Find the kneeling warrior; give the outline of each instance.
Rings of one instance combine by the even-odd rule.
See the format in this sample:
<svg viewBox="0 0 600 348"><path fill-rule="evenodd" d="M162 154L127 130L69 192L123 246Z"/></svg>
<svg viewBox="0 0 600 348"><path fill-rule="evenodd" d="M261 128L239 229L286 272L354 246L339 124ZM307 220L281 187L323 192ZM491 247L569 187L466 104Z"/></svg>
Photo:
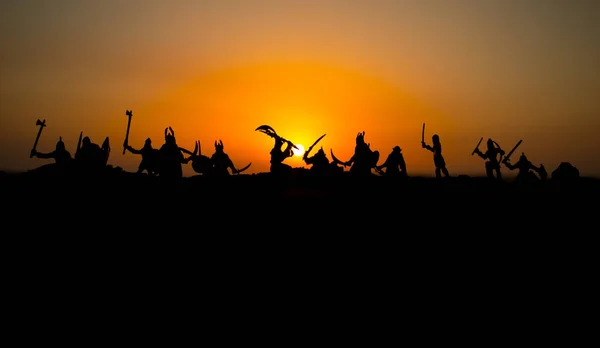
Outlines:
<svg viewBox="0 0 600 348"><path fill-rule="evenodd" d="M377 171L381 171L381 169L386 168L384 175L389 176L407 177L406 164L403 155L399 146L395 146L392 151L388 156L385 162L381 165L376 167Z"/></svg>
<svg viewBox="0 0 600 348"><path fill-rule="evenodd" d="M514 165L510 163L510 157L505 158L502 162L507 168L511 170L518 169L518 173L515 180L518 182L529 182L538 180L538 176L536 176L536 172L539 176L539 179L544 180L547 178L547 173L542 163L539 168L534 165L529 161L523 152L519 159Z"/></svg>

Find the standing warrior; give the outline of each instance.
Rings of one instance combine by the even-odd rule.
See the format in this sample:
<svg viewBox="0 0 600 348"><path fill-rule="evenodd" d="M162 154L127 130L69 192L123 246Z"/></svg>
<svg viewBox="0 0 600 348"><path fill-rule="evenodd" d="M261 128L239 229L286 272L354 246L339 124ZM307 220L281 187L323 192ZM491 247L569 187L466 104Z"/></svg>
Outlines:
<svg viewBox="0 0 600 348"><path fill-rule="evenodd" d="M491 138L487 140L487 151L484 153L481 152L478 147L472 152L483 158L481 159L487 160L485 163L486 174L488 178L494 178L494 171L496 174L496 179L501 180L502 178L500 166L499 158L505 154L505 151L501 149L499 145L494 141ZM500 157L497 156L500 155Z"/></svg>
<svg viewBox="0 0 600 348"><path fill-rule="evenodd" d="M224 147L223 143L220 139L218 143L216 140L214 144L215 148L215 153L211 156L212 170L212 174L216 176L226 176L230 175L229 168L233 174L237 174L246 169L244 167L243 170L238 170L234 165L228 154L224 152Z"/></svg>
<svg viewBox="0 0 600 348"><path fill-rule="evenodd" d="M530 182L539 180L535 173L538 174L540 179L545 180L547 177L547 173L542 163L539 168L534 165L529 161L523 152L519 159L514 165L510 163L510 160L507 156L502 162L508 169L512 170L517 169L519 170L515 180L518 182L523 183Z"/></svg>
<svg viewBox="0 0 600 348"><path fill-rule="evenodd" d="M334 162L347 166L351 165L349 172L354 175L365 176L373 175L371 169L376 168L380 154L378 150L373 151L370 147L370 143L366 143L364 139L365 131L358 133L355 140L355 150L353 156L346 162L340 162L333 154L331 151Z"/></svg>
<svg viewBox="0 0 600 348"><path fill-rule="evenodd" d="M81 146L79 143L75 154L75 159L80 166L85 170L98 171L106 167L107 161L110 153L109 138L106 137L102 145L102 147L97 144L92 142L90 138L86 135L81 142ZM80 139L81 141L82 132L80 134Z"/></svg>
<svg viewBox="0 0 600 348"><path fill-rule="evenodd" d="M181 150L177 145L173 129L170 127L165 128L165 142L158 151L158 164L159 176L171 179L178 179L183 177L182 163L187 163Z"/></svg>
<svg viewBox="0 0 600 348"><path fill-rule="evenodd" d="M423 148L433 152L433 157L435 168L435 172L436 178L441 178L441 174L443 173L445 177L450 177L449 173L446 167L446 163L442 154L442 148L440 140L438 135L434 134L432 137L432 146L426 144L423 139L421 143Z"/></svg>
<svg viewBox="0 0 600 348"><path fill-rule="evenodd" d="M124 148L133 154L141 155L142 159L138 167L137 173L140 174L145 170L148 174L153 176L158 174L158 150L153 148L151 139L147 138L142 148L138 150L126 144Z"/></svg>
<svg viewBox="0 0 600 348"><path fill-rule="evenodd" d="M392 151L388 156L385 162L381 165L375 168L379 171L384 168L386 168L384 175L388 176L401 177L407 177L406 164L403 155L399 146L395 146Z"/></svg>
<svg viewBox="0 0 600 348"><path fill-rule="evenodd" d="M61 166L65 166L70 163L71 163L72 157L69 151L65 147L63 140L62 142L62 137L59 137L59 141L56 144L55 150L51 152L47 153L42 153L38 152L33 148L31 152L31 157L35 157L45 159L49 159L51 158L55 160L56 165Z"/></svg>

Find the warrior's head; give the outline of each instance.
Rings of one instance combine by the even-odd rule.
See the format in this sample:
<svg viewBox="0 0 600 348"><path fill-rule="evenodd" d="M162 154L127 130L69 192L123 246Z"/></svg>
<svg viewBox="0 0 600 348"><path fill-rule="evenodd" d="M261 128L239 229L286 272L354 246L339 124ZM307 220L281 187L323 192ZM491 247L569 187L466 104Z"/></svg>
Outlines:
<svg viewBox="0 0 600 348"><path fill-rule="evenodd" d="M440 143L439 136L440 135L434 134L432 137L432 141L434 144L438 144Z"/></svg>
<svg viewBox="0 0 600 348"><path fill-rule="evenodd" d="M65 150L65 146L63 140L62 142L62 137L59 137L59 141L56 144L56 151L63 151Z"/></svg>
<svg viewBox="0 0 600 348"><path fill-rule="evenodd" d="M495 148L495 146L494 141L490 138L488 139L486 144L488 149L490 149L490 150Z"/></svg>
<svg viewBox="0 0 600 348"><path fill-rule="evenodd" d="M326 157L326 155L322 147L317 151L318 152L314 155L317 156L322 157Z"/></svg>
<svg viewBox="0 0 600 348"><path fill-rule="evenodd" d="M87 136L82 139L82 146L89 146L91 143L91 139Z"/></svg>
<svg viewBox="0 0 600 348"><path fill-rule="evenodd" d="M401 148L399 146L395 146L393 149L393 153L399 153L401 152Z"/></svg>
<svg viewBox="0 0 600 348"><path fill-rule="evenodd" d="M152 142L150 138L148 138L145 140L144 147L147 148L151 148L152 146Z"/></svg>
<svg viewBox="0 0 600 348"><path fill-rule="evenodd" d="M169 126L170 127L165 128L165 143L168 144L175 145L176 143L175 137L173 129Z"/></svg>
<svg viewBox="0 0 600 348"><path fill-rule="evenodd" d="M525 154L524 153L523 151L520 157L519 161L524 161L522 162L528 161L528 160Z"/></svg>
<svg viewBox="0 0 600 348"><path fill-rule="evenodd" d="M222 140L217 141L219 142L215 141L214 143L215 149L216 152L220 153L224 152L224 146Z"/></svg>

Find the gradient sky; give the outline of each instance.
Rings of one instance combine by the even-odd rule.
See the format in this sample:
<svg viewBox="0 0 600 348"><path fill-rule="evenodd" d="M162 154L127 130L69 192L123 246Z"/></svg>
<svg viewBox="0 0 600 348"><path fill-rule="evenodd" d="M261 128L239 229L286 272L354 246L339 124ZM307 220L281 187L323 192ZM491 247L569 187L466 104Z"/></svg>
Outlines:
<svg viewBox="0 0 600 348"><path fill-rule="evenodd" d="M434 175L432 154L420 147L421 125L426 122L426 142L439 133L450 174L484 175L484 161L470 154L480 137L495 139L507 152L520 139L524 140L516 155L524 151L534 164L543 163L550 172L565 160L574 164L585 176L600 176L600 0L494 0L334 1L180 0L2 0L0 4L0 170L28 170L53 161L28 157L37 132L36 119L46 119L47 125L38 143L38 152L52 151L60 135L73 155L80 130L99 145L108 135L113 149L108 163L135 172L141 157L121 151L127 123L126 109L134 110L129 143L138 149L149 136L157 149L163 143L165 126L173 127L179 145L193 150L194 141L201 140L203 154L212 155L214 140L222 139L225 149L237 166L254 163L247 173L267 171L272 139L254 129L268 123L282 136L307 147L323 133L328 135L318 144L344 161L352 155L356 133L365 130L365 137L384 159L396 144L402 148L410 174ZM293 166L303 166L298 157L285 161ZM185 165L184 175L195 175L190 165Z"/></svg>

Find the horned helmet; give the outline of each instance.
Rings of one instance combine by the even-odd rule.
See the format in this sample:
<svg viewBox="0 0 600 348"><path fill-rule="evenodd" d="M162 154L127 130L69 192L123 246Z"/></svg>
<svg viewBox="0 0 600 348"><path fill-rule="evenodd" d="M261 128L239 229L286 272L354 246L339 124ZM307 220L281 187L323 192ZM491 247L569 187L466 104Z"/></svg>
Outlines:
<svg viewBox="0 0 600 348"><path fill-rule="evenodd" d="M176 144L175 136L174 133L173 129L169 126L170 127L165 128L165 133L164 131L165 137L165 143L168 144Z"/></svg>
<svg viewBox="0 0 600 348"><path fill-rule="evenodd" d="M222 140L217 141L219 142L215 141L214 144L216 153L217 152L223 152L224 148L224 146Z"/></svg>
<svg viewBox="0 0 600 348"><path fill-rule="evenodd" d="M360 132L357 134L356 139L356 145L364 145L365 143L364 139L365 131L361 132L363 133Z"/></svg>

